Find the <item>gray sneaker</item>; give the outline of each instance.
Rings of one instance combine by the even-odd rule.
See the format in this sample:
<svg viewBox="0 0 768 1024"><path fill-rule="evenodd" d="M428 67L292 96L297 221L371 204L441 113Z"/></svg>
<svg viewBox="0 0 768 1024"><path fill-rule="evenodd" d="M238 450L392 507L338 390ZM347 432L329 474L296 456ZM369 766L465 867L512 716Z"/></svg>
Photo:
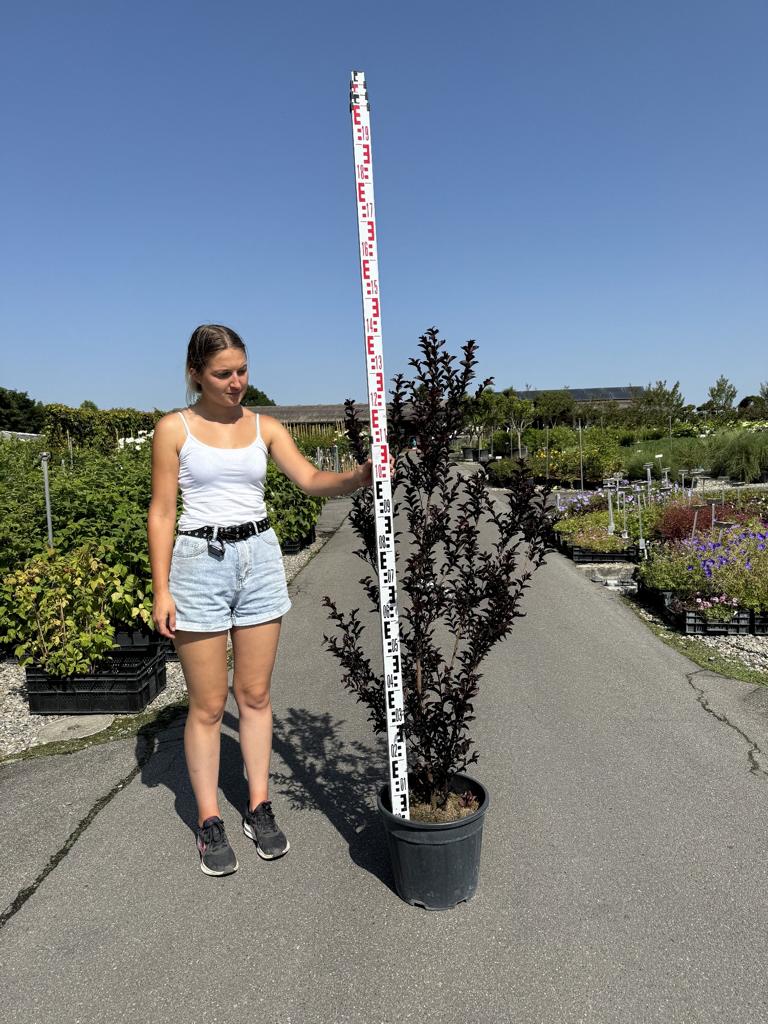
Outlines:
<svg viewBox="0 0 768 1024"><path fill-rule="evenodd" d="M271 801L263 801L255 809L246 811L243 824L244 833L256 843L257 854L264 859L277 859L289 851L290 845L284 834L277 825L272 807Z"/></svg>
<svg viewBox="0 0 768 1024"><path fill-rule="evenodd" d="M206 819L201 826L196 828L196 844L201 860L200 867L203 872L212 876L222 876L235 872L238 867L237 859L228 841L223 822L219 817L213 816Z"/></svg>

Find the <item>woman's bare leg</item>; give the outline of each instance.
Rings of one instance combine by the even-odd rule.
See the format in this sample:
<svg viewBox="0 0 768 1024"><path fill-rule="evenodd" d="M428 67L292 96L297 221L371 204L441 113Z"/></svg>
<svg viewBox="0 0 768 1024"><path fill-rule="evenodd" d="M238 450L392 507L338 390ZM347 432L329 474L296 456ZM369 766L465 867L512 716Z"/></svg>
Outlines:
<svg viewBox="0 0 768 1024"><path fill-rule="evenodd" d="M233 627L232 636L234 659L233 691L239 708L241 750L248 778L250 810L268 798L269 770L272 741L272 712L270 696L271 677L277 650L281 625L281 618L253 626Z"/></svg>
<svg viewBox="0 0 768 1024"><path fill-rule="evenodd" d="M220 755L220 729L228 692L227 677L226 632L212 633L198 633L178 630L175 636L175 647L181 663L189 696L189 709L185 728L184 745L189 776L197 804L199 825L212 816L220 816L218 801L218 786Z"/></svg>

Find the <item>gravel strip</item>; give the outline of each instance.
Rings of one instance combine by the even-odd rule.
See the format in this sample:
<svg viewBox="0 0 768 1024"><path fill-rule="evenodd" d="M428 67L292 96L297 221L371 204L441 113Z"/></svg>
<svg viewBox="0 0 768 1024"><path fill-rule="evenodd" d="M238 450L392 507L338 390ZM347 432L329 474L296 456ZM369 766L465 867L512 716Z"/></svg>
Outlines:
<svg viewBox="0 0 768 1024"><path fill-rule="evenodd" d="M25 679L25 671L14 659L0 661L0 757L19 753L35 745L44 726L72 716L52 715L34 715L29 712ZM167 686L147 708L157 710L180 701L186 695L186 688L180 664L175 660L170 660L166 665ZM283 556L287 582L291 582L324 544L329 537L319 536L313 544L297 554Z"/></svg>
<svg viewBox="0 0 768 1024"><path fill-rule="evenodd" d="M768 637L751 635L723 636L711 636L687 635L686 638L718 652L721 656L739 661L747 667L755 670L768 671ZM638 606L638 611L641 617L655 624L669 628L668 624L659 616L643 606Z"/></svg>

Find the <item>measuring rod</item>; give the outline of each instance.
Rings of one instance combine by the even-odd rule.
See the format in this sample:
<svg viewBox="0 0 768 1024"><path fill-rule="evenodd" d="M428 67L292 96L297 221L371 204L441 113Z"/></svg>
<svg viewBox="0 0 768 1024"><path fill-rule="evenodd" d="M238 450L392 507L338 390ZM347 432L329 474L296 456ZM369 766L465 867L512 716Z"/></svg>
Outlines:
<svg viewBox="0 0 768 1024"><path fill-rule="evenodd" d="M364 72L353 70L350 85L350 107L352 118L356 195L366 368L367 372L379 596L383 657L391 806L393 814L409 819L409 803L396 578L393 511L389 451L387 440L387 418L381 323L381 313L370 123L370 111Z"/></svg>

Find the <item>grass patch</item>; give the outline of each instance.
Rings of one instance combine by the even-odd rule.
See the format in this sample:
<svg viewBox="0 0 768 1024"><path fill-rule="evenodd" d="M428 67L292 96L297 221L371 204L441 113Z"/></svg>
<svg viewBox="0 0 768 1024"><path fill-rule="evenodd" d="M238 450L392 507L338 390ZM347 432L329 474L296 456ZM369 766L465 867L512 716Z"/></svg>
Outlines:
<svg viewBox="0 0 768 1024"><path fill-rule="evenodd" d="M86 748L115 740L133 737L142 729L147 736L154 735L169 726L185 712L188 705L186 696L175 703L156 710L149 709L141 713L133 715L116 716L111 726L101 732L91 736L37 745L26 750L0 757L0 765L21 761L36 757L69 754Z"/></svg>
<svg viewBox="0 0 768 1024"><path fill-rule="evenodd" d="M764 686L768 686L768 671L752 668L737 658L725 655L716 649L697 641L695 637L684 635L670 628L638 602L628 597L622 597L623 602L634 611L657 637L700 667L717 674L743 682Z"/></svg>

